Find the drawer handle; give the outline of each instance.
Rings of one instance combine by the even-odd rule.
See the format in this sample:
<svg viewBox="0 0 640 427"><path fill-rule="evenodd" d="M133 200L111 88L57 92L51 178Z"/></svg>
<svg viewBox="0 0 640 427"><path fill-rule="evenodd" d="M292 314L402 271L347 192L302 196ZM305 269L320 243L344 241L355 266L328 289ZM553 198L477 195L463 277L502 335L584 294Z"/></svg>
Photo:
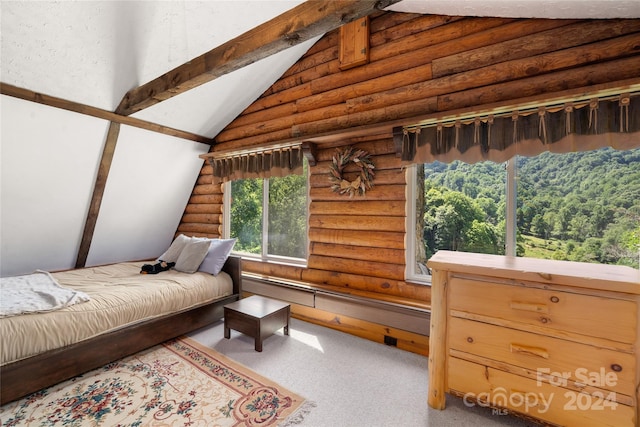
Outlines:
<svg viewBox="0 0 640 427"><path fill-rule="evenodd" d="M517 353L521 354L530 355L547 359L550 357L546 349L542 348L527 346L511 343L510 346L510 351L513 353Z"/></svg>
<svg viewBox="0 0 640 427"><path fill-rule="evenodd" d="M544 304L529 303L513 301L510 304L510 308L517 310L527 311L531 312L540 313L549 313L548 306Z"/></svg>

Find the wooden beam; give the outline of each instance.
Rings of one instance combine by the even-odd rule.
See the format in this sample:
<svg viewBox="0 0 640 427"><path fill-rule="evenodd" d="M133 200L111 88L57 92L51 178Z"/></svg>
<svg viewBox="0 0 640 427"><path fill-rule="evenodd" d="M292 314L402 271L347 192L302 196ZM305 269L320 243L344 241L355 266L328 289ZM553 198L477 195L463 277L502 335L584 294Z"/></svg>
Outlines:
<svg viewBox="0 0 640 427"><path fill-rule="evenodd" d="M115 112L124 115L129 115L184 92L293 46L340 27L345 24L391 5L399 0L309 0L213 49L137 88L130 90L125 96Z"/></svg>
<svg viewBox="0 0 640 427"><path fill-rule="evenodd" d="M41 104L103 119L113 122L127 125L184 139L211 145L214 143L213 139L203 136L134 118L121 115L109 111L63 99L21 88L0 82L0 94L9 96Z"/></svg>
<svg viewBox="0 0 640 427"><path fill-rule="evenodd" d="M77 258L75 268L81 268L85 267L88 254L91 244L106 184L113 158L118 138L120 127L120 123L111 122L102 155L89 209Z"/></svg>

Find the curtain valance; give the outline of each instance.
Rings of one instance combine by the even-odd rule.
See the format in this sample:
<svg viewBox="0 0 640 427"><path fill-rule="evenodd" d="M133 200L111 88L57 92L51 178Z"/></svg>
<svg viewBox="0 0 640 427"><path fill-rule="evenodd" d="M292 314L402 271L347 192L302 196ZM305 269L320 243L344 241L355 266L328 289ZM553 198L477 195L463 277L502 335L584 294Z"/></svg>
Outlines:
<svg viewBox="0 0 640 427"><path fill-rule="evenodd" d="M291 174L301 174L303 171L303 151L301 145L272 149L255 152L241 153L222 155L219 157L207 157L213 168L213 175L220 178L224 181L237 179L258 178L265 178L290 175Z"/></svg>
<svg viewBox="0 0 640 427"><path fill-rule="evenodd" d="M556 105L542 105L532 109L520 111L516 109L509 113L480 115L467 119L403 128L397 138L402 138L401 154L403 160L414 163L426 163L435 161L448 162L459 160L469 163L489 160L501 163L516 155L533 156L548 151L560 153L591 150L608 146L623 150L640 147L640 91L601 99L596 98Z"/></svg>

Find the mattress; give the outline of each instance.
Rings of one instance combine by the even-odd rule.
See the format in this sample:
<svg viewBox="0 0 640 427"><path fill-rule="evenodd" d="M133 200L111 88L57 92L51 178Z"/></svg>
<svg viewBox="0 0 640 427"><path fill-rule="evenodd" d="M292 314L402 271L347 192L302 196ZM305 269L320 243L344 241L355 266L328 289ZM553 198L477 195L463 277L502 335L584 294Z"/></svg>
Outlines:
<svg viewBox="0 0 640 427"><path fill-rule="evenodd" d="M51 312L20 315L0 319L1 355L0 366L44 352L69 345L146 320L194 308L233 294L232 278L223 271L216 276L200 272L189 274L171 270L152 275L139 273L144 262L129 262L53 273L53 277L64 287L84 292L90 296L91 300Z"/></svg>

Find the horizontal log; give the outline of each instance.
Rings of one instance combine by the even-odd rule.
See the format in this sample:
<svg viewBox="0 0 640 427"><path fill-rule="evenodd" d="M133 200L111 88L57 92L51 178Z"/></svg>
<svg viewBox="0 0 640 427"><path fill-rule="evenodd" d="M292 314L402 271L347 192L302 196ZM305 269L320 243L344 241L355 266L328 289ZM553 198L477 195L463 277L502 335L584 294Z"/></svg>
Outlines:
<svg viewBox="0 0 640 427"><path fill-rule="evenodd" d="M203 204L199 204L189 203L185 208L185 214L212 214L220 212L220 207L221 203L218 204L214 203Z"/></svg>
<svg viewBox="0 0 640 427"><path fill-rule="evenodd" d="M269 263L248 259L243 259L242 264L243 272L253 273L262 276L274 278L281 278L285 280L297 281L301 281L302 272L303 268L301 267L283 264Z"/></svg>
<svg viewBox="0 0 640 427"><path fill-rule="evenodd" d="M417 13L382 13L378 15L370 14L370 39L375 34L381 33L387 36L393 36L393 31L386 31L395 27L399 27L406 22L415 20L423 17L426 15ZM376 40L377 44L381 44L381 40ZM438 15L429 15L433 17ZM421 24L426 25L423 21ZM405 36L403 32L401 36ZM384 43L384 39L382 39L382 43Z"/></svg>
<svg viewBox="0 0 640 427"><path fill-rule="evenodd" d="M402 174L401 167L402 166L398 158L396 157L394 151L388 154L371 156L370 159L375 168L374 171L376 173L386 171L391 171ZM313 169L313 174L329 174L333 157L337 150L331 150L331 157L326 161L319 161ZM345 172L349 173L358 171L358 167L350 164L345 167ZM356 148L360 148L362 146L357 144Z"/></svg>
<svg viewBox="0 0 640 427"><path fill-rule="evenodd" d="M408 69L391 74L384 75L376 78L369 78L357 83L335 89L324 91L322 86L316 88L312 82L312 89L313 95L296 100L296 106L299 112L303 112L341 103L345 102L355 97L360 97L395 88L401 85L407 85L432 79L431 68L431 64L426 64L412 67Z"/></svg>
<svg viewBox="0 0 640 427"><path fill-rule="evenodd" d="M253 102L243 113L248 114L257 111L280 105L285 104L290 100L312 95L311 94L311 90L310 81L273 94L268 96L262 97ZM220 133L216 138L216 140L225 141L229 139L220 138Z"/></svg>
<svg viewBox="0 0 640 427"><path fill-rule="evenodd" d="M391 336L397 339L397 348L425 356L428 356L429 348L429 337L402 330L342 315L338 315L310 307L292 304L291 309L292 317L311 323L326 327L376 342L381 343L385 343L385 336Z"/></svg>
<svg viewBox="0 0 640 427"><path fill-rule="evenodd" d="M264 110L268 108L288 103L293 100L300 99L311 95L317 91L324 91L323 87L321 82L318 89L312 89L308 84L316 84L315 76L311 75L301 80L298 75L299 81L306 81L302 85L262 97L253 103L250 109L245 110L242 114L246 114ZM493 27L506 21L502 20L491 20L490 22L476 21L468 26L460 24L452 30L445 32L448 34L466 34L468 29L471 32ZM372 47L372 56L371 63L375 62L379 59L385 59L399 54L400 52L393 50L389 51L387 55L382 55L377 59L375 55L375 49ZM429 18L421 18L417 20L419 22L423 20L436 23L436 26L442 23L442 17ZM238 138L227 136L223 131L215 140L223 142ZM411 73L412 64L407 65L405 62L404 68L395 69L396 72L400 70L408 70L404 73ZM369 76L358 79L365 84L376 76ZM335 66L332 70L334 75L341 75L336 62ZM408 49L405 53L411 53L418 58L421 57L413 52L416 48L412 49ZM237 127L233 122L227 129L231 129ZM428 24L424 27L428 29L433 28L431 24ZM385 70L385 63L378 70ZM248 123L257 123L255 118ZM337 60L337 52L336 55L332 60ZM342 85L350 83L346 80ZM414 42L411 46L416 46ZM386 72L391 72L393 68ZM359 70L358 73L363 74Z"/></svg>
<svg viewBox="0 0 640 427"><path fill-rule="evenodd" d="M260 148L267 144L276 142L279 143L293 139L291 129L285 129L278 131L264 134L254 137L236 140L225 138L223 130L215 139L216 141L216 146L219 151L235 150L255 148Z"/></svg>
<svg viewBox="0 0 640 427"><path fill-rule="evenodd" d="M495 41L492 45L439 58L433 60L433 77L439 77L483 67L505 61L529 57L582 45L626 34L640 30L640 20L594 20L592 21L583 21L525 36L521 35L516 39L500 42ZM545 20L535 20L541 24L556 23L565 24L567 21ZM522 23L518 23L518 27L526 26L527 20Z"/></svg>
<svg viewBox="0 0 640 427"><path fill-rule="evenodd" d="M404 249L404 233L380 231L345 230L333 229L308 228L308 238L310 242L318 242L347 245L384 248L397 249Z"/></svg>
<svg viewBox="0 0 640 427"><path fill-rule="evenodd" d="M331 70L325 68L327 64L322 64L324 68L320 73L314 69L296 75L294 83L311 82L312 86L312 93L322 93L334 89L343 87L345 91L352 88L346 86L358 83L365 84L379 77L422 66L428 64L433 58L454 52L458 52L463 48L476 47L502 40L508 37L516 37L520 35L530 33L535 28L539 30L566 24L573 21L551 20L529 20L522 22L517 22L504 25L492 33L481 37L477 35L467 36L470 40L463 44L453 40L402 54L388 57L343 72L339 70L337 57L333 59ZM266 114L270 110L256 104L252 111L247 111L241 115L229 125L229 129L276 118L277 114L273 112ZM301 112L311 108L317 108L328 102L323 96L318 101L317 97L312 96L303 102L308 103L310 107L299 106ZM295 110L294 106L288 103L296 101L292 98L287 100L287 105L288 114L292 114ZM450 19L449 17L434 17L435 23ZM286 101L280 95L277 103L269 103L277 106ZM403 86L407 85L409 81L405 79ZM294 97L295 91L288 94Z"/></svg>
<svg viewBox="0 0 640 427"><path fill-rule="evenodd" d="M356 148L365 151L371 155L371 156L394 155L395 151L395 146L392 138L388 135L363 135L355 140L347 141L343 141L336 147L332 148L320 149L316 157L319 162L327 161L327 162L331 161L337 150L342 148L347 145L352 145Z"/></svg>
<svg viewBox="0 0 640 427"><path fill-rule="evenodd" d="M314 255L308 256L308 268L337 272L341 272L366 276L382 278L400 281L404 279L404 265L393 264L380 262L340 258Z"/></svg>
<svg viewBox="0 0 640 427"><path fill-rule="evenodd" d="M243 258L243 271L272 278L280 278L291 281L305 283L311 286L331 286L336 288L332 290L363 296L358 292L375 292L381 299L392 301L397 297L405 300L397 301L407 305L415 305L424 308L424 303L429 303L430 293L430 286L373 277L311 269L288 265L262 262Z"/></svg>
<svg viewBox="0 0 640 427"><path fill-rule="evenodd" d="M220 193L213 193L215 194L196 195L192 195L189 200L188 204L201 204L210 205L212 204L217 205L221 205L223 201L223 195Z"/></svg>
<svg viewBox="0 0 640 427"><path fill-rule="evenodd" d="M371 107L380 107L389 103L398 103L453 93L496 84L506 84L510 81L518 80L535 75L544 75L555 71L573 68L577 70L591 63L632 54L637 51L640 41L640 36L635 34L618 38L534 57L504 62L486 67L397 88L381 94L374 100L368 97L350 99L354 103L365 103Z"/></svg>
<svg viewBox="0 0 640 427"><path fill-rule="evenodd" d="M310 256L315 256L319 255L324 257L341 258L351 260L357 260L378 262L404 266L405 260L405 251L402 249L372 248L360 246L355 246L332 244L313 242L310 245ZM317 265L312 267L319 268ZM354 273L356 271L348 271Z"/></svg>
<svg viewBox="0 0 640 427"><path fill-rule="evenodd" d="M565 70L515 81L492 85L444 95L438 97L438 110L442 112L462 108L498 102L508 102L509 100L538 95L544 93L551 93L622 80L636 78L638 77L637 71L640 67L640 55L632 57L590 65L586 67Z"/></svg>
<svg viewBox="0 0 640 427"><path fill-rule="evenodd" d="M341 215L311 215L309 218L309 228L331 229L352 230L374 231L381 230L392 232L404 233L405 229L405 218L397 216L381 216L376 213L369 215L351 215L347 216Z"/></svg>
<svg viewBox="0 0 640 427"><path fill-rule="evenodd" d="M324 99L323 92L338 98L347 99L351 96L349 84L374 85L379 83L374 79L384 77L383 83L392 85L396 83L387 83L385 77L396 72L403 72L410 76L398 75L399 79L407 83L413 81L421 81L425 79L419 70L412 71L406 69L423 66L430 73L429 59L412 53L397 56L340 72L339 67L339 62L336 58L331 64L321 64L322 70L315 69L307 71L305 75L297 78L311 82L311 92L319 95L312 95L306 98L295 98L300 93L293 91L288 91L285 99L283 93L278 92L277 102L265 100L255 101L263 104L261 108L254 108L250 111L246 111L235 119L226 129L234 129L259 123L330 105L340 102L333 99ZM224 135L220 140L234 138ZM334 92L328 92L333 88Z"/></svg>
<svg viewBox="0 0 640 427"><path fill-rule="evenodd" d="M210 224L222 224L222 214L215 214L193 213L185 213L182 218L182 223L187 223Z"/></svg>
<svg viewBox="0 0 640 427"><path fill-rule="evenodd" d="M268 108L240 115L229 124L225 129L229 130L232 129L241 128L244 126L254 125L265 121L269 121L292 115L298 112L298 109L293 99L292 101L288 102Z"/></svg>
<svg viewBox="0 0 640 427"><path fill-rule="evenodd" d="M346 115L348 111L348 106L344 104L336 104L304 112L297 113L286 116L281 116L268 120L260 121L256 123L232 128L228 127L224 131L220 133L216 139L220 142L224 142L230 140L235 140L243 138L250 138L262 134L284 130L289 130L298 123L301 123L318 120L326 117L341 116Z"/></svg>
<svg viewBox="0 0 640 427"><path fill-rule="evenodd" d="M200 174L197 179L196 182L197 185L212 185L212 182L213 178L212 174Z"/></svg>
<svg viewBox="0 0 640 427"><path fill-rule="evenodd" d="M314 93L319 94L361 83L370 80L394 74L410 68L424 66L430 62L430 58L425 58L413 52L409 52L401 55L394 56L343 71L340 73L335 73L313 80L312 87ZM337 60L335 64L340 64Z"/></svg>
<svg viewBox="0 0 640 427"><path fill-rule="evenodd" d="M350 199L347 203L343 202L335 202L331 201L327 202L311 202L309 208L309 215L360 215L365 214L385 216L394 216L405 217L405 202L399 201L364 201L356 199Z"/></svg>
<svg viewBox="0 0 640 427"><path fill-rule="evenodd" d="M268 90L264 92L263 97L266 98L274 94L301 84L310 82L316 78L320 78L326 75L339 72L339 62L337 62L339 54L337 36L334 44L314 54L310 55L305 54L299 61L290 68L286 74L280 79ZM320 40L325 40L327 36Z"/></svg>
<svg viewBox="0 0 640 427"><path fill-rule="evenodd" d="M302 281L315 284L335 286L347 292L351 290L356 291L374 292L381 294L423 301L429 301L430 290L429 286L413 284L402 281L368 276L307 268L302 271Z"/></svg>
<svg viewBox="0 0 640 427"><path fill-rule="evenodd" d="M357 194L352 197L346 194L340 194L333 191L329 188L321 187L322 188L314 187L309 190L310 197L314 201L340 201L347 203L355 198L363 200L400 201L405 201L405 185L376 185L374 180L372 188L368 190L362 195ZM351 174L344 174L344 179L351 180L355 179L355 175Z"/></svg>
<svg viewBox="0 0 640 427"><path fill-rule="evenodd" d="M299 138L310 138L315 135L342 129L347 129L374 123L387 122L420 115L426 115L435 112L437 107L437 101L435 97L432 98L422 99L407 102L397 105L392 105L385 107L347 115L345 116L335 117L297 125L292 128L292 136Z"/></svg>
<svg viewBox="0 0 640 427"><path fill-rule="evenodd" d="M200 175L207 175L212 177L212 184L214 177L212 176L213 174L213 169L211 165L208 161L204 161L202 168L201 167ZM211 152L212 150L208 151Z"/></svg>
<svg viewBox="0 0 640 427"><path fill-rule="evenodd" d="M220 194L206 194L204 195L192 195L187 203L191 204L221 204L222 200Z"/></svg>
<svg viewBox="0 0 640 427"><path fill-rule="evenodd" d="M400 169L387 169L383 170L375 170L375 175L373 183L376 186L392 184L404 185L406 182L405 172ZM332 184L327 173L317 173L312 170L308 182L309 188L329 188Z"/></svg>
<svg viewBox="0 0 640 427"><path fill-rule="evenodd" d="M210 239L214 239L221 238L221 235L218 233L204 233L196 232L192 232L191 231L190 236L195 237L206 238Z"/></svg>
<svg viewBox="0 0 640 427"><path fill-rule="evenodd" d="M217 186L216 185L208 184L196 184L193 189L193 190L192 194L197 195L199 195L214 194Z"/></svg>
<svg viewBox="0 0 640 427"><path fill-rule="evenodd" d="M483 17L481 18L467 18L463 19L433 28L426 32L418 33L392 41L381 46L376 49L371 49L370 57L370 61L376 61L380 59L409 52L415 51L424 47L430 46L460 38L515 21L514 19L504 18L493 18Z"/></svg>
<svg viewBox="0 0 640 427"><path fill-rule="evenodd" d="M281 131L290 131L290 128L295 124L298 117L297 111L292 114L284 116L279 116L272 119L267 119L241 126L233 127L228 126L223 131L219 133L215 140L219 143L223 143L227 141L251 138L257 135L266 134ZM283 102L288 102L288 100L283 100Z"/></svg>
<svg viewBox="0 0 640 427"><path fill-rule="evenodd" d="M314 68L320 64L328 62L334 59L338 58L339 28L328 32L315 43L299 60L283 73L281 80L290 78L304 72L309 69ZM270 93L268 89L265 94Z"/></svg>
<svg viewBox="0 0 640 427"><path fill-rule="evenodd" d="M431 31L435 28L464 19L463 17L440 15L418 14L395 14L386 14L376 19L372 19L370 27L371 31L370 40L370 44L372 49L378 46L419 33Z"/></svg>
<svg viewBox="0 0 640 427"><path fill-rule="evenodd" d="M177 231L186 235L192 235L192 233L198 233L210 235L220 236L222 233L221 226L218 224L211 224L189 223L181 223L178 227Z"/></svg>

